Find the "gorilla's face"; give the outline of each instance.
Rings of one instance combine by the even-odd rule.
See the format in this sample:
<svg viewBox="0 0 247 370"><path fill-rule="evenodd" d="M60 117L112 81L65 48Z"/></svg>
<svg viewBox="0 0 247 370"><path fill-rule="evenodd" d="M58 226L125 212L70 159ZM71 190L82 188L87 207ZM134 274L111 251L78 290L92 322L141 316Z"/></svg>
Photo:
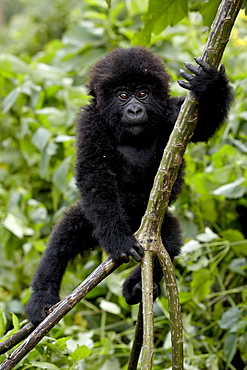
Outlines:
<svg viewBox="0 0 247 370"><path fill-rule="evenodd" d="M147 111L147 106L149 102L150 94L150 90L147 86L138 87L134 92L125 87L121 88L116 91L116 97L118 108L121 118L121 123L133 134L138 134L143 131L144 127L147 123L148 118Z"/></svg>
<svg viewBox="0 0 247 370"><path fill-rule="evenodd" d="M165 120L167 103L160 96L156 85L154 85L127 83L125 85L115 86L109 86L101 91L96 98L98 110L103 122L110 128L118 144L132 145L130 144L138 141L140 146L144 140L145 143L154 141L160 133L160 126L165 124Z"/></svg>
<svg viewBox="0 0 247 370"><path fill-rule="evenodd" d="M117 49L103 58L92 68L89 81L87 85L95 103L97 111L101 119L111 130L117 142L128 144L135 142L136 146L138 141L140 145L144 142L150 142L156 139L160 132L160 124L165 122L167 107L168 102L170 98L169 91L169 76L166 72L163 64L158 57L143 48L132 48L130 49Z"/></svg>

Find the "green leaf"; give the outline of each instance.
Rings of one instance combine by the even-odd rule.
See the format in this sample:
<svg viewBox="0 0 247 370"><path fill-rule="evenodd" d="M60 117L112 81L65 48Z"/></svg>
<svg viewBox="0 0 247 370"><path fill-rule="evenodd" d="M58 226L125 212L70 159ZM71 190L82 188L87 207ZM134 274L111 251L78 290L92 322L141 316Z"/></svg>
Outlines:
<svg viewBox="0 0 247 370"><path fill-rule="evenodd" d="M59 109L54 107L44 107L46 108L38 109L34 112L42 116L43 115L44 115L47 122L47 118L51 126L57 127L58 126L63 126L64 128L64 123L66 122L66 118L65 111Z"/></svg>
<svg viewBox="0 0 247 370"><path fill-rule="evenodd" d="M217 196L223 195L224 196L227 198L231 199L235 199L243 197L243 196L246 192L246 187L245 187L241 185L245 182L245 178L241 177L240 178L231 183L226 184L211 192L213 194Z"/></svg>
<svg viewBox="0 0 247 370"><path fill-rule="evenodd" d="M227 240L232 244L231 247L233 250L243 255L247 256L247 241L244 236L239 230L233 229L229 229L222 231L220 234L220 236L226 240Z"/></svg>
<svg viewBox="0 0 247 370"><path fill-rule="evenodd" d="M230 140L235 146L238 150L244 153L247 153L247 145L246 145L242 142L239 140L233 139L235 138L230 138Z"/></svg>
<svg viewBox="0 0 247 370"><path fill-rule="evenodd" d="M18 320L17 316L13 313L11 313L12 318L12 322L15 330L17 332L20 328L19 320Z"/></svg>
<svg viewBox="0 0 247 370"><path fill-rule="evenodd" d="M26 161L28 166L31 167L38 163L40 159L40 154L36 149L32 143L29 137L30 136L26 136L22 139L21 139L19 143L20 147L21 153Z"/></svg>
<svg viewBox="0 0 247 370"><path fill-rule="evenodd" d="M184 244L183 249L183 255L186 254L190 254L201 248L202 246L197 240L191 239L191 240Z"/></svg>
<svg viewBox="0 0 247 370"><path fill-rule="evenodd" d="M58 147L54 142L49 142L46 149L47 154L51 156L56 155Z"/></svg>
<svg viewBox="0 0 247 370"><path fill-rule="evenodd" d="M54 142L58 143L62 142L66 142L75 140L75 136L63 135L58 135L54 140Z"/></svg>
<svg viewBox="0 0 247 370"><path fill-rule="evenodd" d="M41 127L37 129L37 130L32 137L32 142L35 146L36 148L42 152L46 146L48 142L51 135L51 133L46 129L42 127Z"/></svg>
<svg viewBox="0 0 247 370"><path fill-rule="evenodd" d="M111 8L111 0L105 0L107 4L109 9Z"/></svg>
<svg viewBox="0 0 247 370"><path fill-rule="evenodd" d="M118 315L121 313L121 309L120 308L117 304L104 300L103 299L100 303L100 305L101 309L105 311L113 314Z"/></svg>
<svg viewBox="0 0 247 370"><path fill-rule="evenodd" d="M243 268L246 268L246 264L247 264L246 258L238 258L233 260L228 267L231 270L244 276L246 275L246 274Z"/></svg>
<svg viewBox="0 0 247 370"><path fill-rule="evenodd" d="M15 103L21 91L19 87L10 92L3 100L3 112L5 113L9 111Z"/></svg>
<svg viewBox="0 0 247 370"><path fill-rule="evenodd" d="M101 36L101 34L96 34L94 33L83 25L83 23L79 23L73 27L69 28L63 35L62 40L64 44L68 45L67 50L64 47L59 54L65 59L69 57L77 54L84 49L85 50L86 50L91 47L91 43L97 41L95 40L100 40ZM62 55L65 50L66 54Z"/></svg>
<svg viewBox="0 0 247 370"><path fill-rule="evenodd" d="M89 356L91 352L89 348L87 346L83 345L82 346L78 346L75 351L71 354L71 357L76 361L78 361L84 358Z"/></svg>
<svg viewBox="0 0 247 370"><path fill-rule="evenodd" d="M47 150L42 153L42 157L40 162L39 165L39 173L41 178L44 179L48 179L49 173L49 168L50 160L51 156L47 153Z"/></svg>
<svg viewBox="0 0 247 370"><path fill-rule="evenodd" d="M133 38L133 43L147 45L150 41L151 34L153 31L156 35L162 32L168 25L173 26L186 16L188 11L188 4L187 0L162 0L164 1L156 0L149 0L149 6L148 11L143 18L145 26L143 30Z"/></svg>
<svg viewBox="0 0 247 370"><path fill-rule="evenodd" d="M247 13L247 0L244 0L243 2L242 9L245 9L245 16Z"/></svg>
<svg viewBox="0 0 247 370"><path fill-rule="evenodd" d="M65 158L60 165L56 170L53 175L53 182L56 187L64 194L67 189L68 184L67 180L67 176L69 171L71 158L70 156L66 158Z"/></svg>
<svg viewBox="0 0 247 370"><path fill-rule="evenodd" d="M196 239L200 241L201 242L210 242L216 239L219 239L219 236L212 231L209 227L206 227L205 230L205 232L197 235Z"/></svg>
<svg viewBox="0 0 247 370"><path fill-rule="evenodd" d="M210 27L214 19L221 0L216 0L212 1L212 0L206 2L201 11L201 13L203 17L203 22L206 26Z"/></svg>
<svg viewBox="0 0 247 370"><path fill-rule="evenodd" d="M7 54L1 54L0 57L0 66L1 74L2 74L7 77L12 77L17 74L21 74L26 73L27 75L30 71L29 66L19 58L17 56L9 54L5 53Z"/></svg>
<svg viewBox="0 0 247 370"><path fill-rule="evenodd" d="M35 70L33 72L33 77L36 81L41 82L45 80L49 80L49 84L51 84L51 81L56 81L61 82L61 81L65 76L66 78L66 72L63 70L59 68L43 63L38 63L36 66Z"/></svg>
<svg viewBox="0 0 247 370"><path fill-rule="evenodd" d="M203 214L203 217L211 223L213 223L217 221L218 214L215 205L215 200L211 198L212 199L205 199L204 201L203 197L201 200L199 200L200 207Z"/></svg>
<svg viewBox="0 0 247 370"><path fill-rule="evenodd" d="M32 81L28 80L21 85L11 91L3 100L3 110L4 112L8 112L12 107L15 103L20 94L23 93L31 97L32 107L35 107L40 98L41 88L40 86L34 84Z"/></svg>
<svg viewBox="0 0 247 370"><path fill-rule="evenodd" d="M104 363L99 369L100 370L107 370L112 369L117 370L121 370L120 366L118 362L115 357L115 359L107 359Z"/></svg>
<svg viewBox="0 0 247 370"><path fill-rule="evenodd" d="M22 220L11 213L9 213L3 222L4 227L13 233L17 238L21 239L26 235L30 236L33 235L33 231L32 229L25 226Z"/></svg>
<svg viewBox="0 0 247 370"><path fill-rule="evenodd" d="M231 329L232 326L237 322L240 315L240 310L237 306L233 306L235 307L232 307L225 312L223 314L221 320L218 321L218 325L223 329Z"/></svg>
<svg viewBox="0 0 247 370"><path fill-rule="evenodd" d="M214 278L212 273L210 270L201 268L199 271L194 271L192 275L193 279L191 284L192 290L192 295L195 299L196 301L200 302L209 294L211 285L213 284Z"/></svg>
<svg viewBox="0 0 247 370"><path fill-rule="evenodd" d="M224 342L224 353L227 359L227 364L230 364L233 358L236 353L237 347L237 338L235 334L230 333L230 334L227 335Z"/></svg>
<svg viewBox="0 0 247 370"><path fill-rule="evenodd" d="M33 361L29 362L36 368L38 369L42 368L40 369L53 370L60 370L60 368L51 363L45 362Z"/></svg>
<svg viewBox="0 0 247 370"><path fill-rule="evenodd" d="M120 275L118 274L114 274L114 273L110 275L105 279L105 282L110 292L114 293L115 295L120 296L122 295L122 279Z"/></svg>
<svg viewBox="0 0 247 370"><path fill-rule="evenodd" d="M40 97L41 90L42 90L40 86L39 85L35 85L31 80L29 80L23 83L23 85L19 88L21 88L21 92L29 96L30 96L33 109L34 108L35 108Z"/></svg>
<svg viewBox="0 0 247 370"><path fill-rule="evenodd" d="M197 271L203 268L204 268L209 265L210 262L208 258L205 257L207 256L201 256L198 260L197 262L187 265L189 266L187 267L189 271Z"/></svg>
<svg viewBox="0 0 247 370"><path fill-rule="evenodd" d="M93 333L92 331L88 331L83 333L78 333L77 338L78 339L69 339L66 343L66 345L69 351L73 353L77 348L78 347L86 345L89 348L93 348L94 344L93 339L92 341Z"/></svg>
<svg viewBox="0 0 247 370"><path fill-rule="evenodd" d="M64 337L57 339L57 340L55 344L56 347L61 351L65 350L66 348L66 342L70 339L72 338L70 337Z"/></svg>
<svg viewBox="0 0 247 370"><path fill-rule="evenodd" d="M233 243L239 241L241 241L245 239L243 235L239 230L233 229L229 229L222 231L220 234L220 236L226 240L227 240Z"/></svg>
<svg viewBox="0 0 247 370"><path fill-rule="evenodd" d="M5 334L7 321L5 314L1 308L0 311L0 337L1 337Z"/></svg>

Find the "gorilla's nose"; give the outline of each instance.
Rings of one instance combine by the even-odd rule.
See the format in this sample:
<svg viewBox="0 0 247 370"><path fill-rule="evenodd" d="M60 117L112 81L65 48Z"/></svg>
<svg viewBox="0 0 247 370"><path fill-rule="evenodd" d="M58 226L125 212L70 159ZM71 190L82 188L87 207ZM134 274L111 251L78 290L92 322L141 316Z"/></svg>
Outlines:
<svg viewBox="0 0 247 370"><path fill-rule="evenodd" d="M141 116L143 113L143 108L139 106L135 105L135 106L130 107L127 112L128 114L129 115L135 117Z"/></svg>

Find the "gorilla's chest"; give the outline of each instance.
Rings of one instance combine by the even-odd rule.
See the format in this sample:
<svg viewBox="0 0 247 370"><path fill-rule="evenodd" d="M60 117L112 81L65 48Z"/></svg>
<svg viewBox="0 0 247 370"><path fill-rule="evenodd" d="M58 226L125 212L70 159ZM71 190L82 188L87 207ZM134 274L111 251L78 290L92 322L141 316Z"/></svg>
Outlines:
<svg viewBox="0 0 247 370"><path fill-rule="evenodd" d="M156 159L156 154L154 149L153 148L143 149L138 149L134 147L126 146L118 146L117 149L126 165L147 169L149 168L151 164L153 164Z"/></svg>
<svg viewBox="0 0 247 370"><path fill-rule="evenodd" d="M135 184L141 184L144 180L147 182L152 181L155 175L160 161L161 155L157 150L157 145L154 145L148 148L138 148L127 146L118 146L117 149L120 159L119 164L122 168L121 167L121 172L124 176L124 183Z"/></svg>

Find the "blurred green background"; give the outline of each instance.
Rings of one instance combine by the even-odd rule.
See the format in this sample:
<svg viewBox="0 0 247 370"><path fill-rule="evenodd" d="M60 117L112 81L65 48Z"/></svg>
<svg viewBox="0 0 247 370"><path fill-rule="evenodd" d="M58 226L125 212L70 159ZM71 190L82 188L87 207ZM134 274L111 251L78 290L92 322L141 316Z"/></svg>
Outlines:
<svg viewBox="0 0 247 370"><path fill-rule="evenodd" d="M147 0L112 0L111 4L103 0L15 0L0 2L0 255L0 335L10 335L22 325L25 318L24 309L30 294L30 281L44 249L52 227L67 206L76 201L78 195L73 178L75 121L78 111L88 100L85 84L89 67L99 58L116 47L127 47L133 44L144 44L162 57L171 76L171 89L174 96L187 93L175 82L180 78L178 71L186 61L192 62L194 56L200 56L206 42L210 24L220 1L181 1L170 13L161 8L167 1L150 1L149 12ZM222 60L235 92L235 101L227 122L209 143L190 144L186 154L186 181L183 193L173 210L182 220L185 244L182 255L175 260L184 324L185 370L242 370L247 368L247 278L247 143L247 18L241 10ZM91 370L126 369L138 306L128 307L121 295L121 285L134 263L121 267L96 288L70 312L15 369L70 369ZM155 302L155 348L153 370L170 369L171 351L170 334L166 293L163 286L163 296ZM63 281L61 296L67 295L105 258L98 249L83 264L80 259L70 264ZM153 32L149 28L150 14L162 13L162 17L156 17ZM143 31L143 20L146 25Z"/></svg>

